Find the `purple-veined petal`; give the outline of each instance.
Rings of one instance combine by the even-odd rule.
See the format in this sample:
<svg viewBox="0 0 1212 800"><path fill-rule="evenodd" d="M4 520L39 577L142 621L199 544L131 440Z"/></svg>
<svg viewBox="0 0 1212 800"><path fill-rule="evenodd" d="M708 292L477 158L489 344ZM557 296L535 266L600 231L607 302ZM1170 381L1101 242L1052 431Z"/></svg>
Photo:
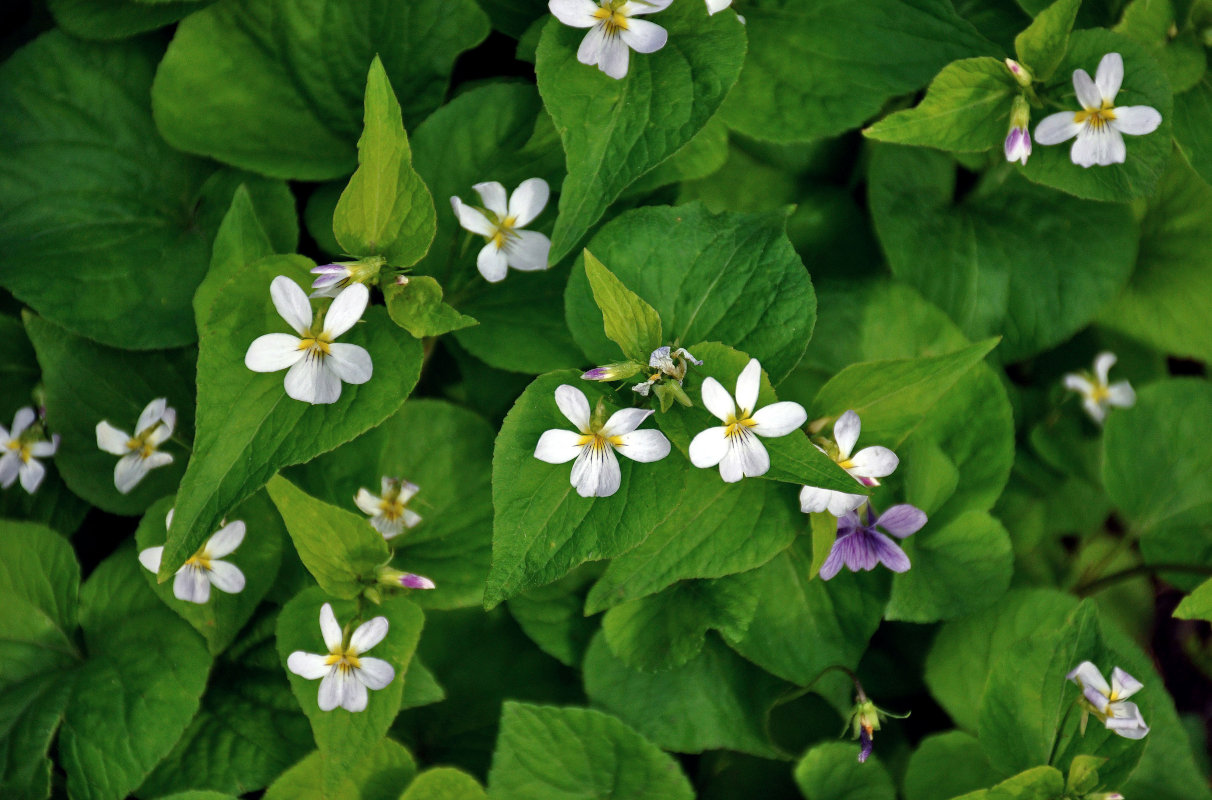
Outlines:
<svg viewBox="0 0 1212 800"><path fill-rule="evenodd" d="M372 516L379 513L379 505L381 498L374 495L364 488L360 488L355 496L355 503L360 510L364 513Z"/></svg>
<svg viewBox="0 0 1212 800"><path fill-rule="evenodd" d="M282 333L271 333L260 336L250 344L245 357L245 367L256 372L274 372L291 367L306 355L306 350L300 348L300 339L293 335Z"/></svg>
<svg viewBox="0 0 1212 800"><path fill-rule="evenodd" d="M12 429L8 438L19 439L22 433L32 424L36 417L36 415L32 407L22 407L15 413Z"/></svg>
<svg viewBox="0 0 1212 800"><path fill-rule="evenodd" d="M470 232L481 236L490 237L495 234L496 228L481 211L465 204L457 197L450 197L452 207L461 227Z"/></svg>
<svg viewBox="0 0 1212 800"><path fill-rule="evenodd" d="M1135 404L1136 396L1134 391L1129 382L1125 381L1121 381L1108 386L1108 396L1107 401L1110 405L1123 408L1128 408Z"/></svg>
<svg viewBox="0 0 1212 800"><path fill-rule="evenodd" d="M1109 694L1110 688L1097 667L1091 661L1083 661L1066 675L1066 680L1074 680L1084 687L1088 686L1093 687L1103 696Z"/></svg>
<svg viewBox="0 0 1212 800"><path fill-rule="evenodd" d="M1125 700L1130 697L1143 688L1143 684L1135 678L1117 666L1112 670L1110 686L1112 694L1114 694L1117 700Z"/></svg>
<svg viewBox="0 0 1212 800"><path fill-rule="evenodd" d="M369 301L369 290L364 284L354 283L342 290L333 301L324 319L325 332L333 339L337 338L347 331L360 320Z"/></svg>
<svg viewBox="0 0 1212 800"><path fill-rule="evenodd" d="M507 241L504 252L508 266L521 271L540 271L548 268L548 257L551 245L550 239L544 234L532 231L519 230L515 232L515 237Z"/></svg>
<svg viewBox="0 0 1212 800"><path fill-rule="evenodd" d="M1061 143L1070 139L1077 135L1082 128L1081 124L1076 122L1074 113L1065 111L1052 114L1044 118L1036 127L1034 135L1034 140L1043 145L1052 145Z"/></svg>
<svg viewBox="0 0 1212 800"><path fill-rule="evenodd" d="M319 620L323 641L330 652L336 652L343 645L343 634L330 603L324 603L320 609Z"/></svg>
<svg viewBox="0 0 1212 800"><path fill-rule="evenodd" d="M621 443L615 450L620 454L638 462L652 462L662 459L668 455L671 449L671 444L664 434L654 429L644 429L630 432L621 436Z"/></svg>
<svg viewBox="0 0 1212 800"><path fill-rule="evenodd" d="M368 688L374 690L380 690L386 687L394 680L396 670L386 661L372 657L360 658L360 667L354 672L358 679Z"/></svg>
<svg viewBox="0 0 1212 800"><path fill-rule="evenodd" d="M1096 83L1084 69L1078 69L1073 72L1073 83L1078 102L1086 109L1097 110L1101 108L1103 97Z"/></svg>
<svg viewBox="0 0 1212 800"><path fill-rule="evenodd" d="M921 529L927 522L927 516L924 512L910 504L899 504L889 508L879 516L876 524L888 533L900 538L906 538Z"/></svg>
<svg viewBox="0 0 1212 800"><path fill-rule="evenodd" d="M20 481L23 488L28 494L34 494L45 476L45 468L41 463L32 458L22 465L19 470Z"/></svg>
<svg viewBox="0 0 1212 800"><path fill-rule="evenodd" d="M173 589L174 594L179 600L200 604L208 602L210 594L210 582L205 572L201 569L191 565L186 565L175 574Z"/></svg>
<svg viewBox="0 0 1212 800"><path fill-rule="evenodd" d="M522 182L509 198L507 216L513 218L514 228L523 228L535 219L545 207L549 199L550 192L548 183L543 178L531 178Z"/></svg>
<svg viewBox="0 0 1212 800"><path fill-rule="evenodd" d="M839 528L839 537L834 546L840 548L841 556L846 567L852 571L869 571L879 564L879 559L873 542L866 529L860 528L848 533L843 533Z"/></svg>
<svg viewBox="0 0 1212 800"><path fill-rule="evenodd" d="M561 384L555 391L555 401L562 414L581 432L588 432L590 420L590 407L587 399L583 392L571 385Z"/></svg>
<svg viewBox="0 0 1212 800"><path fill-rule="evenodd" d="M359 625L350 638L349 648L358 654L366 652L382 641L389 631L389 620L384 616L377 616Z"/></svg>
<svg viewBox="0 0 1212 800"><path fill-rule="evenodd" d="M911 565L908 557L904 552L893 540L877 531L869 531L868 533L874 552L881 563L893 572L902 573L908 571Z"/></svg>
<svg viewBox="0 0 1212 800"><path fill-rule="evenodd" d="M710 413L722 421L726 421L731 417L735 416L737 409L732 397L724 387L713 377L707 377L703 382L701 388L701 394L704 406Z"/></svg>
<svg viewBox="0 0 1212 800"><path fill-rule="evenodd" d="M110 454L123 456L129 453L128 443L131 437L127 433L116 428L106 421L102 421L96 425L96 435L98 448Z"/></svg>
<svg viewBox="0 0 1212 800"><path fill-rule="evenodd" d="M761 382L761 367L757 359L751 358L738 377L736 385L736 404L742 411L751 414L755 411Z"/></svg>
<svg viewBox="0 0 1212 800"><path fill-rule="evenodd" d="M143 478L147 474L149 467L143 458L137 453L129 453L120 459L115 466L114 475L115 487L122 494L128 494Z"/></svg>
<svg viewBox="0 0 1212 800"><path fill-rule="evenodd" d="M894 472L899 464L899 458L888 448L880 446L872 446L861 450L849 459L851 466L847 471L852 475L870 478L879 478L888 476Z"/></svg>
<svg viewBox="0 0 1212 800"><path fill-rule="evenodd" d="M508 270L508 260L504 251L498 248L496 244L490 241L479 251L477 258L477 268L484 279L491 283L497 283L505 278Z"/></svg>
<svg viewBox="0 0 1212 800"><path fill-rule="evenodd" d="M630 50L620 35L606 35L599 53L599 66L604 73L619 81L626 76L628 70Z"/></svg>
<svg viewBox="0 0 1212 800"><path fill-rule="evenodd" d="M373 364L369 352L364 348L358 345L343 343L334 343L329 346L330 352L324 362L326 367L335 373L340 380L351 385L358 385L363 384L370 380L373 375Z"/></svg>
<svg viewBox="0 0 1212 800"><path fill-rule="evenodd" d="M861 430L861 421L858 414L852 410L848 410L837 419L833 431L834 439L839 449L839 457L843 460L848 459L859 437Z"/></svg>
<svg viewBox="0 0 1212 800"><path fill-rule="evenodd" d="M757 424L751 428L752 432L763 437L780 437L788 434L800 428L807 419L807 412L799 403L788 401L782 401L764 407L753 413L752 420Z"/></svg>
<svg viewBox="0 0 1212 800"><path fill-rule="evenodd" d="M643 421L653 414L653 410L634 408L617 410L600 429L600 434L605 437L624 435L636 430Z"/></svg>
<svg viewBox="0 0 1212 800"><path fill-rule="evenodd" d="M278 275L271 283L271 299L275 308L279 314L295 332L301 334L311 325L313 317L310 303L305 293L293 280L286 276Z"/></svg>
<svg viewBox="0 0 1212 800"><path fill-rule="evenodd" d="M246 524L241 520L235 520L221 528L207 540L203 548L207 558L222 558L233 552L243 541L246 531Z"/></svg>
<svg viewBox="0 0 1212 800"><path fill-rule="evenodd" d="M1110 124L1121 133L1131 135L1145 135L1153 132L1160 126L1162 119L1160 112L1150 106L1135 106L1117 107L1114 112L1117 117Z"/></svg>
<svg viewBox="0 0 1212 800"><path fill-rule="evenodd" d="M617 459L612 448L597 449L585 447L573 465L570 481L581 497L607 497L613 495L618 489L621 483L621 472Z"/></svg>
<svg viewBox="0 0 1212 800"><path fill-rule="evenodd" d="M822 565L818 574L821 579L827 581L834 577L841 569L844 564L842 541L840 537L834 541L829 554L825 561Z"/></svg>
<svg viewBox="0 0 1212 800"><path fill-rule="evenodd" d="M559 429L551 429L544 432L536 445L534 453L535 458L550 464L559 464L566 463L580 455L583 446L581 442L582 435L575 432Z"/></svg>
<svg viewBox="0 0 1212 800"><path fill-rule="evenodd" d="M667 31L659 25L645 20L633 19L628 22L628 27L620 32L620 37L627 46L639 53L651 53L661 49L666 44L668 37Z"/></svg>
<svg viewBox="0 0 1212 800"><path fill-rule="evenodd" d="M323 655L307 653L303 651L294 651L288 657L287 666L289 671L308 680L314 680L322 678L332 670L331 666L326 663L327 657Z"/></svg>
<svg viewBox="0 0 1212 800"><path fill-rule="evenodd" d="M480 196L483 206L497 216L498 219L504 219L507 215L507 195L505 187L501 183L494 181L476 183L473 188Z"/></svg>
<svg viewBox="0 0 1212 800"><path fill-rule="evenodd" d="M690 460L694 466L701 468L709 468L720 464L729 451L729 440L726 434L726 428L722 426L716 426L702 431L694 437L689 446L688 451Z"/></svg>
<svg viewBox="0 0 1212 800"><path fill-rule="evenodd" d="M598 20L594 16L594 12L599 8L598 4L588 0L549 0L548 7L552 14L562 23L571 27L582 28L588 28L598 24Z"/></svg>
<svg viewBox="0 0 1212 800"><path fill-rule="evenodd" d="M1107 53L1101 60L1096 71L1095 82L1102 100L1113 103L1122 83L1124 71L1122 56L1118 53Z"/></svg>
<svg viewBox="0 0 1212 800"><path fill-rule="evenodd" d="M235 565L223 560L215 560L211 562L208 577L211 584L218 589L229 594L235 594L240 592L244 589L246 581L243 572Z"/></svg>

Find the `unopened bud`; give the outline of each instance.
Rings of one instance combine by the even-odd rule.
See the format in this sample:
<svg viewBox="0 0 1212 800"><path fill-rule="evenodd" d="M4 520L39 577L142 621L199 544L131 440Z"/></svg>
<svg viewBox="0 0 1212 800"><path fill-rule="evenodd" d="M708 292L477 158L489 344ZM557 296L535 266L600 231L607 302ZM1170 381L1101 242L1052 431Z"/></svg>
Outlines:
<svg viewBox="0 0 1212 800"><path fill-rule="evenodd" d="M617 362L593 368L583 373L581 378L585 380L604 381L622 380L633 376L639 372L641 366L635 362Z"/></svg>
<svg viewBox="0 0 1212 800"><path fill-rule="evenodd" d="M1008 69L1019 84L1024 87L1030 86L1033 81L1033 77L1028 69L1013 59L1006 58L1005 63Z"/></svg>
<svg viewBox="0 0 1212 800"><path fill-rule="evenodd" d="M380 567L376 575L376 580L378 584L395 588L430 590L437 588L434 582L429 578L413 573L405 572L388 567Z"/></svg>

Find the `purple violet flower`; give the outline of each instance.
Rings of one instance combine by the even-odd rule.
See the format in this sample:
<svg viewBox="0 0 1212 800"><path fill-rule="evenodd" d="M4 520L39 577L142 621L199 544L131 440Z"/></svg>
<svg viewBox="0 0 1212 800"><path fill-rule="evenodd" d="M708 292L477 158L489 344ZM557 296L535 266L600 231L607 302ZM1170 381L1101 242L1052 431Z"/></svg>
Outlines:
<svg viewBox="0 0 1212 800"><path fill-rule="evenodd" d="M820 571L821 580L829 580L839 572L843 565L852 571L870 571L880 562L894 572L902 573L910 569L910 561L901 548L885 534L877 530L877 526L898 538L905 538L919 530L928 521L925 513L908 503L893 506L877 517L868 503L865 511L866 523L861 522L858 514L852 510L838 519L837 536L830 553Z"/></svg>
<svg viewBox="0 0 1212 800"><path fill-rule="evenodd" d="M1032 152L1032 143L1030 134L1025 127L1012 127L1009 132L1004 143L1004 152L1007 162L1020 161L1024 166Z"/></svg>
<svg viewBox="0 0 1212 800"><path fill-rule="evenodd" d="M411 573L406 573L400 577L399 582L401 587L411 589L423 589L427 590L436 588L434 582L426 577Z"/></svg>

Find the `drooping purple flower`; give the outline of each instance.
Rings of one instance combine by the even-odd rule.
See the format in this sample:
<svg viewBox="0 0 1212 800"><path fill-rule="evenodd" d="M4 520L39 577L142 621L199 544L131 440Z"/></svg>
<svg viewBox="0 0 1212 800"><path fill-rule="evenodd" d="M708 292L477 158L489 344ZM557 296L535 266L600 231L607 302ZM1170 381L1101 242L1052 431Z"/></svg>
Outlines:
<svg viewBox="0 0 1212 800"><path fill-rule="evenodd" d="M423 576L412 573L406 573L399 578L400 586L404 588L430 590L436 588L433 581Z"/></svg>
<svg viewBox="0 0 1212 800"><path fill-rule="evenodd" d="M867 728L865 728L860 731L859 741L860 739L860 752L858 758L859 763L864 763L871 754L873 749L873 738Z"/></svg>
<svg viewBox="0 0 1212 800"><path fill-rule="evenodd" d="M876 517L869 503L864 513L866 521L861 521L858 514L852 510L839 518L837 535L830 553L820 571L820 577L824 580L832 579L844 566L853 571L869 571L881 563L894 572L902 573L910 569L910 561L901 548L876 526L898 538L905 538L919 530L928 521L925 513L910 504L895 505Z"/></svg>

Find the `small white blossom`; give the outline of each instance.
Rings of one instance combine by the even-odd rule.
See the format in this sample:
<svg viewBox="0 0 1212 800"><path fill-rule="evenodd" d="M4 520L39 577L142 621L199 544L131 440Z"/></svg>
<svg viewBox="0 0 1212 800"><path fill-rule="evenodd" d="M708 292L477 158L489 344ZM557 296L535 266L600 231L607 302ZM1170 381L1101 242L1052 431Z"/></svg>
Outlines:
<svg viewBox="0 0 1212 800"><path fill-rule="evenodd" d="M1128 381L1121 381L1108 385L1108 372L1118 359L1112 352L1102 352L1095 357L1093 374L1068 373L1064 377L1064 388L1080 393L1083 398L1083 406L1087 413L1096 423L1101 424L1105 419L1110 407L1128 408L1135 404L1135 393Z"/></svg>
<svg viewBox="0 0 1212 800"><path fill-rule="evenodd" d="M532 178L522 182L507 200L505 187L497 182L485 182L472 186L481 198L483 209L464 204L458 197L451 196L450 202L462 228L487 239L487 243L480 251L477 258L477 266L482 276L491 283L499 282L506 277L508 267L524 271L546 270L551 243L546 235L523 229L544 210L549 198L549 185L542 178Z"/></svg>
<svg viewBox="0 0 1212 800"><path fill-rule="evenodd" d="M807 418L806 412L800 404L788 401L778 402L756 410L762 370L757 359L751 359L738 377L736 385L736 401L716 379L709 377L704 380L701 390L703 403L707 410L725 424L707 429L696 435L689 447L689 458L696 467L709 468L718 465L724 482L736 482L747 476L756 477L765 474L770 467L769 454L757 437L773 438L787 435L803 425Z"/></svg>
<svg viewBox="0 0 1212 800"><path fill-rule="evenodd" d="M340 398L342 383L365 384L373 375L371 355L362 347L333 341L360 320L369 300L369 291L364 284L355 283L342 290L333 301L325 317L313 323L313 312L307 296L295 282L286 276L276 276L271 285L271 297L278 314L299 334L273 333L260 336L250 344L245 359L246 367L256 372L274 372L288 368L284 383L287 395L294 399L314 404L332 404Z"/></svg>
<svg viewBox="0 0 1212 800"><path fill-rule="evenodd" d="M1087 713L1092 712L1104 723L1105 727L1120 736L1130 739L1141 739L1150 731L1145 722L1137 705L1125 700L1143 688L1143 684L1116 666L1113 670L1109 686L1093 662L1083 661L1065 677L1082 687L1084 697L1088 704Z"/></svg>
<svg viewBox="0 0 1212 800"><path fill-rule="evenodd" d="M19 478L22 486L28 494L33 494L38 488L45 475L45 468L36 458L48 458L56 453L60 437L54 434L49 441L40 440L35 432L38 428L30 429L36 417L33 407L23 407L16 412L11 430L6 430L0 425L0 487L7 489Z"/></svg>
<svg viewBox="0 0 1212 800"><path fill-rule="evenodd" d="M1077 99L1083 108L1077 112L1060 112L1044 118L1036 128L1035 140L1043 145L1057 144L1076 137L1070 153L1071 162L1086 168L1096 164L1103 166L1125 162L1126 150L1122 134L1143 135L1156 131L1163 119L1157 109L1147 106L1115 106L1114 101L1123 80L1123 61L1120 53L1108 53L1101 60L1093 81L1085 70L1074 70L1073 81Z"/></svg>
<svg viewBox="0 0 1212 800"><path fill-rule="evenodd" d="M173 594L182 601L203 604L209 600L211 586L230 594L240 593L245 588L245 577L242 571L232 563L219 560L235 551L242 542L247 528L243 521L237 520L223 526L206 541L203 546L180 567L174 577ZM164 547L158 546L142 550L138 557L141 564L153 573L159 573ZM171 526L174 510L170 510L166 519L166 529Z"/></svg>
<svg viewBox="0 0 1212 800"><path fill-rule="evenodd" d="M561 412L578 429L574 431L555 429L544 432L537 443L534 455L538 459L551 464L561 464L575 459L569 480L581 497L606 497L614 494L621 484L621 472L615 453L620 453L637 462L651 462L663 459L672 447L663 433L652 429L637 430L638 426L654 411L634 408L623 409L616 412L603 424L595 428L587 398L579 389L569 385L560 385L555 392L555 400Z"/></svg>
<svg viewBox="0 0 1212 800"><path fill-rule="evenodd" d="M612 78L621 79L627 75L630 50L651 54L666 45L668 34L664 28L648 21L635 19L636 15L657 13L668 7L673 0L549 0L549 10L564 24L574 28L590 28L578 49L577 58L582 64L598 66L600 70Z"/></svg>
<svg viewBox="0 0 1212 800"><path fill-rule="evenodd" d="M331 711L339 706L350 712L360 712L366 709L368 702L368 689L381 690L394 681L395 669L385 660L361 655L384 639L388 632L389 622L385 616L378 616L360 625L345 644L343 632L329 603L325 603L320 610L320 626L325 646L329 649L326 655L295 651L288 656L287 665L290 671L308 680L321 679L318 695L318 705L321 711Z"/></svg>
<svg viewBox="0 0 1212 800"><path fill-rule="evenodd" d="M107 421L100 422L96 427L97 446L107 453L121 456L114 470L114 483L119 492L123 494L129 493L144 477L150 470L173 463L173 455L158 450L159 446L170 438L175 427L176 411L167 405L167 398L157 398L149 403L140 415L136 424L134 437L116 428Z"/></svg>
<svg viewBox="0 0 1212 800"><path fill-rule="evenodd" d="M731 5L732 0L706 0L706 4L709 15L712 15L727 8Z"/></svg>
<svg viewBox="0 0 1212 800"><path fill-rule="evenodd" d="M851 455L861 430L861 421L856 411L848 410L834 423L834 438L836 447L823 448L817 445L818 449L828 455L858 482L868 487L879 486L878 479L893 474L899 463L899 459L891 449L879 446L867 447ZM805 514L826 511L839 517L859 507L868 498L859 494L853 494L804 485L800 494L801 509Z"/></svg>
<svg viewBox="0 0 1212 800"><path fill-rule="evenodd" d="M375 496L363 487L359 489L355 498L355 503L364 513L370 516L370 523L388 540L400 535L406 528L411 529L421 522L421 516L405 506L420 489L417 485L407 481L385 476L381 480L381 496Z"/></svg>

